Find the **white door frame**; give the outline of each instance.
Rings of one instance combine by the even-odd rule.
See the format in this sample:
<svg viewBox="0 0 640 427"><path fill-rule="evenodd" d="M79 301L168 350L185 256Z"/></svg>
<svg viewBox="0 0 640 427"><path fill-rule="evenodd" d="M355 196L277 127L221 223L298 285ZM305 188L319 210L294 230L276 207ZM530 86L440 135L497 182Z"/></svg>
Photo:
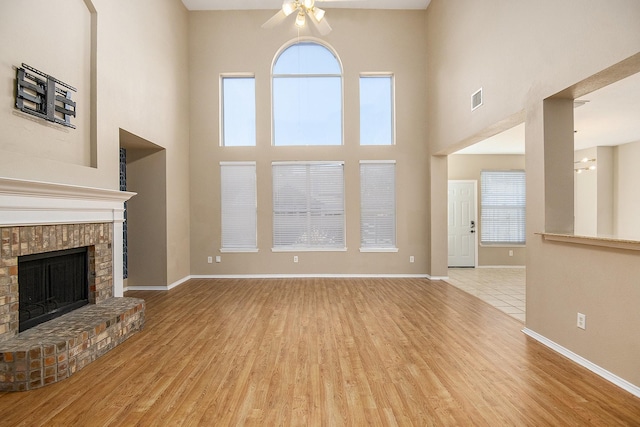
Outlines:
<svg viewBox="0 0 640 427"><path fill-rule="evenodd" d="M475 227L476 232L472 234L474 234L474 268L478 268L478 254L479 250L478 239L479 230L478 207L478 180L448 180L448 184L452 182L459 183L473 183L474 194L473 196L474 200L473 207L473 212L475 219L476 226ZM448 205L448 199L447 201L447 207Z"/></svg>

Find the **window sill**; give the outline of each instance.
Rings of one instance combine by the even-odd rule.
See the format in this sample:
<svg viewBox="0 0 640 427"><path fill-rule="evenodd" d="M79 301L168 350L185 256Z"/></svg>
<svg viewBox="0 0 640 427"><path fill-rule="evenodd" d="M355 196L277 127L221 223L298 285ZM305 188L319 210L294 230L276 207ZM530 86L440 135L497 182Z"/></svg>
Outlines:
<svg viewBox="0 0 640 427"><path fill-rule="evenodd" d="M398 248L360 248L360 252L365 253L396 253L398 252Z"/></svg>
<svg viewBox="0 0 640 427"><path fill-rule="evenodd" d="M225 248L221 248L220 251L222 253L256 253L260 251L257 248L253 249L241 249Z"/></svg>
<svg viewBox="0 0 640 427"><path fill-rule="evenodd" d="M640 241L635 240L621 239L610 237L586 236L568 234L548 233L540 232L542 233L534 233L542 236L545 241L570 243L584 245L604 247L640 251Z"/></svg>

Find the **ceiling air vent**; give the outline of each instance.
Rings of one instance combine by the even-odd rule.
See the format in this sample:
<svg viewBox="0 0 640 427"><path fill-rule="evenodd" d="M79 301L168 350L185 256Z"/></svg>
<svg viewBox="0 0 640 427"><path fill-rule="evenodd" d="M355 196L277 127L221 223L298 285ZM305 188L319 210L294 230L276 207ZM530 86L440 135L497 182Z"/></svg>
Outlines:
<svg viewBox="0 0 640 427"><path fill-rule="evenodd" d="M481 88L476 91L476 92L472 94L471 99L471 111L473 111L478 108L483 104L483 101L482 88Z"/></svg>

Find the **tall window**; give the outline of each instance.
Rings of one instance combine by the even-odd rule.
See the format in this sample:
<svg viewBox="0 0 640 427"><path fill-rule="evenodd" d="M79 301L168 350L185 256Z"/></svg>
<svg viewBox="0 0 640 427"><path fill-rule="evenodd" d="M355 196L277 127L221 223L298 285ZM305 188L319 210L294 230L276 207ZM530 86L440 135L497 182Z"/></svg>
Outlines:
<svg viewBox="0 0 640 427"><path fill-rule="evenodd" d="M481 243L489 245L525 245L525 210L526 206L525 183L525 171L481 171Z"/></svg>
<svg viewBox="0 0 640 427"><path fill-rule="evenodd" d="M257 221L256 186L256 162L220 162L221 184L221 252L252 252L257 251Z"/></svg>
<svg viewBox="0 0 640 427"><path fill-rule="evenodd" d="M277 146L308 145L342 145L342 72L340 63L334 54L324 46L313 42L299 42L284 50L275 61L272 72L273 82L273 144Z"/></svg>
<svg viewBox="0 0 640 427"><path fill-rule="evenodd" d="M273 182L273 250L345 250L344 173L344 162L274 162L272 166Z"/></svg>
<svg viewBox="0 0 640 427"><path fill-rule="evenodd" d="M395 191L395 161L360 161L360 191L361 219L360 223L361 245L361 251L391 251L396 250L396 214Z"/></svg>
<svg viewBox="0 0 640 427"><path fill-rule="evenodd" d="M394 135L393 80L391 75L362 75L360 78L360 145L392 145L394 142Z"/></svg>
<svg viewBox="0 0 640 427"><path fill-rule="evenodd" d="M242 77L234 76L229 77L223 76L221 80L221 145L226 146L256 146L256 140L255 78L252 76L246 76Z"/></svg>

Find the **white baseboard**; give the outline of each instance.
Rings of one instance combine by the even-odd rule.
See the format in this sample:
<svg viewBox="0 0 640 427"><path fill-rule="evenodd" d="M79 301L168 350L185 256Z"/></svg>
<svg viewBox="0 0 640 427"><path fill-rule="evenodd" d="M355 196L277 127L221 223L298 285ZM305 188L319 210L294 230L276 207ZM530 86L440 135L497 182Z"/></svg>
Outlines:
<svg viewBox="0 0 640 427"><path fill-rule="evenodd" d="M494 268L507 269L524 269L527 267L524 265L480 265L482 266L478 266L475 268L488 269Z"/></svg>
<svg viewBox="0 0 640 427"><path fill-rule="evenodd" d="M127 286L124 290L124 292L129 291L167 291L176 287L184 283L192 278L192 276L187 276L177 281L167 285L151 286Z"/></svg>
<svg viewBox="0 0 640 427"><path fill-rule="evenodd" d="M287 278L425 278L431 280L440 280L431 278L429 275L425 274L257 274L253 275L191 275L190 277L194 279L263 279L274 278L278 279Z"/></svg>
<svg viewBox="0 0 640 427"><path fill-rule="evenodd" d="M132 291L167 291L176 287L186 282L191 279L249 279L288 278L423 278L434 281L449 279L446 277L433 277L426 274L308 274L304 275L296 274L258 274L254 275L190 275L168 285L164 286L127 286L123 292Z"/></svg>
<svg viewBox="0 0 640 427"><path fill-rule="evenodd" d="M192 278L192 276L190 275L172 283L167 286L167 290L173 289L174 288L186 282Z"/></svg>
<svg viewBox="0 0 640 427"><path fill-rule="evenodd" d="M168 286L129 286L124 290L125 292L130 291L166 291L168 290Z"/></svg>
<svg viewBox="0 0 640 427"><path fill-rule="evenodd" d="M522 332L539 342L589 370L617 386L640 398L640 387L639 387L616 375L606 370L562 346L535 332L525 327Z"/></svg>

